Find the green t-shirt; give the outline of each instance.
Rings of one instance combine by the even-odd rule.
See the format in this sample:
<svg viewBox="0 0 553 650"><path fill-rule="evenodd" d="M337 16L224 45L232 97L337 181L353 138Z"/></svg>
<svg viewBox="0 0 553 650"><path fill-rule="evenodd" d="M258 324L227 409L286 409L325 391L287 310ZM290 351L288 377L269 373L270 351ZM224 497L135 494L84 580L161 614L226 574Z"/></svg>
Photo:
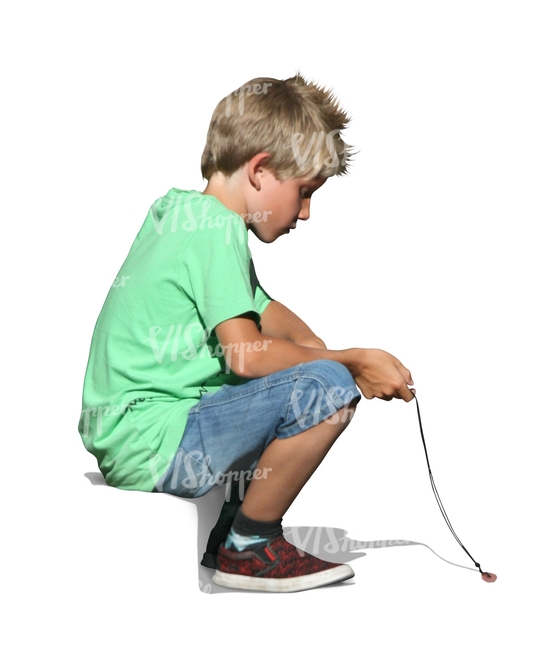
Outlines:
<svg viewBox="0 0 553 650"><path fill-rule="evenodd" d="M213 328L223 321L250 312L259 326L260 315L271 300L258 284L248 246L246 226L242 218L222 205L216 198L196 192L173 189L153 204L105 301L94 330L84 384L82 411L78 428L85 446L95 456L108 484L125 489L150 491L169 465L182 438L189 411L206 391L214 392L224 385L244 382L228 369Z"/></svg>

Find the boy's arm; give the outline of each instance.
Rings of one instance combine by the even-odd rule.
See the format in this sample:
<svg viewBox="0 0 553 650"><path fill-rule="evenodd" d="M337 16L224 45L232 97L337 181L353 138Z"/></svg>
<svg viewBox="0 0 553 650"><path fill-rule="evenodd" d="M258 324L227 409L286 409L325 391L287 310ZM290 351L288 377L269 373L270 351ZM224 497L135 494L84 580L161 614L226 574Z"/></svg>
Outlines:
<svg viewBox="0 0 553 650"><path fill-rule="evenodd" d="M245 378L261 377L307 362L323 359L337 361L347 367L364 396L369 399L376 397L387 400L394 398L410 401L414 396L409 387L413 382L410 372L399 360L383 350L355 348L336 351L303 346L281 338L267 336L258 330L254 320L245 315L224 321L215 327L217 337L224 351L227 364L235 374Z"/></svg>
<svg viewBox="0 0 553 650"><path fill-rule="evenodd" d="M303 346L326 349L326 346L322 340L314 334L307 324L289 309L281 303L272 299L261 315L261 328L262 334L270 338L274 337L286 340Z"/></svg>

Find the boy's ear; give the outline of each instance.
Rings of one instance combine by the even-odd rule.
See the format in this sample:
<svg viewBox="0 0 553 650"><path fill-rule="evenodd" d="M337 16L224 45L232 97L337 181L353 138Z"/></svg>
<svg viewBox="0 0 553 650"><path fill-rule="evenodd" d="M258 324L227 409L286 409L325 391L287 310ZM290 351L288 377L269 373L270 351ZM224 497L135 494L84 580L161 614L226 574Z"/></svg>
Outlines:
<svg viewBox="0 0 553 650"><path fill-rule="evenodd" d="M261 186L261 176L268 171L266 165L271 156L266 152L262 152L255 155L247 164L248 179L252 186L257 190L259 190Z"/></svg>

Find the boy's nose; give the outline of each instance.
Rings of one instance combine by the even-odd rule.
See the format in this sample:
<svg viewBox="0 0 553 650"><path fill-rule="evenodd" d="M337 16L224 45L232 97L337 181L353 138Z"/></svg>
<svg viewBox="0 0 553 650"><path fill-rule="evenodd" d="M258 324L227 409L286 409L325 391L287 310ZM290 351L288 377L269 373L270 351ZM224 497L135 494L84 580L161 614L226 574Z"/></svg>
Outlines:
<svg viewBox="0 0 553 650"><path fill-rule="evenodd" d="M298 219L304 220L308 220L310 216L310 198L306 198L304 199L303 199L300 211L298 215Z"/></svg>

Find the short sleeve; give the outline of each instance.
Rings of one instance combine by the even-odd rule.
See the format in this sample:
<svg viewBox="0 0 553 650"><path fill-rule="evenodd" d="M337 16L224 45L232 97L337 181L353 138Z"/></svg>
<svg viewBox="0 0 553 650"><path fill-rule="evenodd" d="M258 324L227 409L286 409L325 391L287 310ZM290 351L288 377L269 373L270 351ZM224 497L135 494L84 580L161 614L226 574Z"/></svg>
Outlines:
<svg viewBox="0 0 553 650"><path fill-rule="evenodd" d="M210 213L197 223L197 230L186 249L183 258L185 272L182 288L189 293L207 330L211 332L222 321L247 313L252 313L258 326L260 321L260 310L266 299L261 293L256 301L252 287L250 270L251 256L247 243L247 232L245 224L237 214L228 211L220 213Z"/></svg>
<svg viewBox="0 0 553 650"><path fill-rule="evenodd" d="M261 315L272 299L258 283L256 289L254 298L257 309Z"/></svg>
<svg viewBox="0 0 553 650"><path fill-rule="evenodd" d="M260 314L262 313L272 299L264 290L259 283L253 262L253 260L250 260L250 282L254 296L254 300L259 313Z"/></svg>

